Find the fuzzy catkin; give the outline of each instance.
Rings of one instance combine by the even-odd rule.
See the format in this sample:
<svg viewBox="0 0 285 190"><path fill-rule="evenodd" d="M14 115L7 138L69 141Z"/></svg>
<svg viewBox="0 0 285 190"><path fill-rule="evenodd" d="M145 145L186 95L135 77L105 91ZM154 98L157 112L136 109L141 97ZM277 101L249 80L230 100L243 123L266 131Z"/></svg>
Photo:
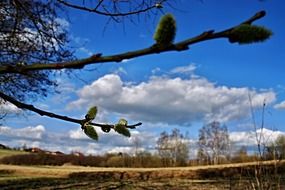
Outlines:
<svg viewBox="0 0 285 190"><path fill-rule="evenodd" d="M176 22L173 15L171 14L167 14L163 16L162 16L157 27L154 35L154 39L156 42L156 44L162 47L168 46L172 44L174 40L176 33Z"/></svg>

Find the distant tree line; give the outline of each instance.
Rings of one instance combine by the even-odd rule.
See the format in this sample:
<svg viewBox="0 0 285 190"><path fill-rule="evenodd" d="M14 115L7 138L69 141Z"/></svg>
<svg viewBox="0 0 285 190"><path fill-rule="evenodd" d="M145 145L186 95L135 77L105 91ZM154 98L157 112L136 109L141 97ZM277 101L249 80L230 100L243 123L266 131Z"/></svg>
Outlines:
<svg viewBox="0 0 285 190"><path fill-rule="evenodd" d="M2 158L0 161L1 164L25 165L50 165L54 166L73 165L83 166L102 167L163 167L161 159L158 155L153 155L147 152L142 152L135 156L131 156L127 154L108 154L97 156L92 155L86 156L80 156L72 154L56 155L49 154L43 153L34 153L9 156Z"/></svg>
<svg viewBox="0 0 285 190"><path fill-rule="evenodd" d="M136 141L135 144L135 154L119 153L100 155L92 155L86 156L82 154L70 153L72 154L58 154L47 151L37 151L33 153L23 154L3 157L0 161L3 164L28 165L56 165L60 166L65 164L86 166L103 167L170 167L185 166L202 165L249 162L261 160L258 154L248 154L246 145L241 147L235 151L230 152L230 142L227 127L215 121L204 126L200 129L198 141L196 145L191 144L188 134L181 133L178 129L174 129L169 133L164 131L160 135L156 143L156 152L153 153L140 149L140 143ZM280 160L285 159L285 135L280 135L275 141L265 147L264 152L263 152L265 160ZM195 148L191 146L196 146L197 152L196 158L193 157L189 158L190 150ZM9 147L2 145L0 149L10 149ZM25 150L30 150L26 148Z"/></svg>

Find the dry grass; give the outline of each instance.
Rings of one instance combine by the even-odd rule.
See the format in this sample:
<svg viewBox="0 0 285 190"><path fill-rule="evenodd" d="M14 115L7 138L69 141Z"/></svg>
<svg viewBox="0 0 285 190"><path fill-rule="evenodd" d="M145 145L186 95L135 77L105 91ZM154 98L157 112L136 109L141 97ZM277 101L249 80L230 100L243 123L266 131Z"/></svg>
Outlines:
<svg viewBox="0 0 285 190"><path fill-rule="evenodd" d="M107 168L87 167L67 165L61 166L27 166L5 165L0 165L0 189L52 189L58 188L59 189L156 189L160 190L171 189L176 189L207 190L218 190L228 189L231 187L236 190L245 190L244 185L238 185L244 181L231 182L231 178L226 174L221 174L229 168L245 167L258 164L255 162L250 163L217 165L213 166L178 167L168 168ZM216 173L218 175L225 175L226 177L215 178ZM263 163L273 165L273 161Z"/></svg>
<svg viewBox="0 0 285 190"><path fill-rule="evenodd" d="M0 170L9 170L14 171L14 173L22 176L41 177L66 177L72 173L77 172L121 172L136 171L140 172L163 171L194 171L198 170L219 169L227 168L244 167L258 164L255 162L251 162L249 163L228 164L218 165L201 166L183 167L158 168L114 168L94 167L72 166L73 165L55 166L29 166L7 165L0 165ZM273 164L275 161L266 161L262 164ZM279 163L285 163L285 161L279 161Z"/></svg>

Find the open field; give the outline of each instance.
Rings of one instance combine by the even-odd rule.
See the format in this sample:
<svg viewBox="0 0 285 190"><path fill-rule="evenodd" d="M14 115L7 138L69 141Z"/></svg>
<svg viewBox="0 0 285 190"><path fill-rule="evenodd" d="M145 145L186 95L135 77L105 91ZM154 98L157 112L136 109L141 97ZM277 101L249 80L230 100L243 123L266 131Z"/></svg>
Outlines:
<svg viewBox="0 0 285 190"><path fill-rule="evenodd" d="M173 189L212 190L234 189L235 190L247 190L250 182L248 179L248 172L257 165L256 161L248 163L230 164L205 166L182 167L160 168L115 168L93 167L88 167L68 165L58 166L30 166L8 165L0 164L0 190L11 189L97 189ZM280 179L285 179L285 165L285 161L267 161L262 164L267 167L271 167L277 163L280 167L281 174ZM6 150L0 150L0 157L8 156L18 154L24 154L26 152Z"/></svg>
<svg viewBox="0 0 285 190"><path fill-rule="evenodd" d="M241 178L237 179L236 177L241 168L254 164L255 163L248 163L246 164L234 164L214 166L180 167L172 168L99 168L91 167L69 166L26 166L4 165L0 165L0 189L194 189L192 190L199 189L241 189L245 190L244 185L248 182Z"/></svg>
<svg viewBox="0 0 285 190"><path fill-rule="evenodd" d="M94 167L72 166L68 165L62 166L26 166L10 165L6 165L0 164L0 172L4 170L9 170L24 177L67 177L71 174L77 172L77 173L82 172L154 172L158 171L162 173L167 172L167 173L171 172L175 173L176 172L190 172L194 173L195 171L216 170L222 170L229 168L231 169L244 167L249 166L253 166L257 164L254 162L247 163L228 164L214 165L203 166L181 167L159 168L114 168ZM274 163L274 161L265 161L263 165L270 165ZM278 163L281 164L285 164L285 160Z"/></svg>

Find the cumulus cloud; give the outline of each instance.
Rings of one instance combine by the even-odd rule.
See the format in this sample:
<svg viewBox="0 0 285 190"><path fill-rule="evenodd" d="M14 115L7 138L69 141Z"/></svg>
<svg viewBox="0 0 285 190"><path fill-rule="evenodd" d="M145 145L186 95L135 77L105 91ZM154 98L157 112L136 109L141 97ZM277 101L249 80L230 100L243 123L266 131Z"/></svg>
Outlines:
<svg viewBox="0 0 285 190"><path fill-rule="evenodd" d="M92 154L94 155L103 154L110 152L123 152L133 154L135 150L136 143L140 150L144 150L153 151L156 141L156 133L145 131L139 131L135 129L131 131L132 135L129 139L113 131L107 134L102 132L100 128L96 128L99 135L99 141L95 141L86 136L80 127L71 129L65 133L61 133L57 132L49 131L42 125L38 125L36 126L30 126L22 128L16 128L5 126L0 126L0 143L10 147L21 147L25 146L29 148L34 147L38 147L45 150L56 151L60 151L68 154L73 151L78 151L83 153L87 155Z"/></svg>
<svg viewBox="0 0 285 190"><path fill-rule="evenodd" d="M83 129L78 128L80 129L72 130L70 130L69 133L69 137L72 139L88 139L88 138L84 133L82 130Z"/></svg>
<svg viewBox="0 0 285 190"><path fill-rule="evenodd" d="M0 143L10 147L21 147L25 146L29 148L34 147L38 147L42 149L53 151L61 151L67 153L67 147L72 146L74 146L75 142L70 141L66 134L60 134L56 133L48 132L43 125L38 125L36 126L30 126L22 128L17 128L5 126L0 126Z"/></svg>
<svg viewBox="0 0 285 190"><path fill-rule="evenodd" d="M78 91L78 99L70 104L68 108L82 108L87 106L96 105L109 112L116 113L131 119L153 123L162 123L183 125L190 124L195 121L205 121L218 120L222 122L237 120L246 117L250 113L249 94L250 94L252 101L253 108L262 107L264 99L269 104L275 101L276 97L275 93L270 90L257 91L244 87L238 88L234 87L220 86L201 77L192 78L190 79L159 77L151 77L148 81L137 84L132 84L124 83L117 74L108 74L96 80L91 84L85 86Z"/></svg>
<svg viewBox="0 0 285 190"><path fill-rule="evenodd" d="M21 109L18 108L14 105L8 102L7 102L0 98L0 115L1 113L16 114L21 112Z"/></svg>
<svg viewBox="0 0 285 190"><path fill-rule="evenodd" d="M270 144L270 143L275 141L279 135L285 135L285 133L280 131L275 131L265 128L261 129L257 129L255 133L255 131L249 131L231 132L229 135L230 139L234 144L235 145L242 145L246 146L257 145L257 141L256 136L256 134L259 139L261 137L260 141L262 142L260 143Z"/></svg>
<svg viewBox="0 0 285 190"><path fill-rule="evenodd" d="M146 131L142 132L135 130L131 130L131 134L132 134L130 138L127 138L117 133L112 130L108 133L102 132L102 130L101 129L96 127L97 128L95 128L98 134L99 138L99 139L98 143L102 143L105 144L105 143L121 146L129 146L130 144L134 144L135 140L137 142L141 142L141 143L145 141L145 139L148 139L146 144L155 142L156 134L150 133ZM68 138L77 140L94 142L95 141L89 138L89 137L85 135L81 128L77 128L77 129L70 130L68 133Z"/></svg>
<svg viewBox="0 0 285 190"><path fill-rule="evenodd" d="M157 134L144 131L143 132L135 130L131 130L131 137L127 138L117 133L112 130L108 133L105 133L100 130L100 128L96 128L99 137L99 141L95 141L91 139L85 135L81 128L76 128L78 129L70 130L68 134L68 138L72 141L72 140L76 142L76 146L81 147L81 151L82 150L89 153L93 152L97 152L101 154L106 153L122 152L127 153L134 153L135 149L137 145L139 150L144 150L153 151L155 144L156 144ZM85 148L86 143L90 144L95 143L97 145L92 148ZM69 148L74 149L74 146Z"/></svg>
<svg viewBox="0 0 285 190"><path fill-rule="evenodd" d="M154 152L158 134L153 131L145 131L132 130L132 136L129 138L124 137L114 132L111 132L107 134L103 133L98 127L97 131L99 134L99 141L95 141L87 137L81 129L80 127L73 129L64 134L60 133L49 132L41 125L33 127L27 127L20 129L15 129L10 127L2 126L0 128L0 143L13 147L19 147L23 146L32 147L39 147L46 150L55 151L61 151L67 153L74 151L78 151L87 155L91 154L95 155L109 153L115 153L122 152L130 154L134 154L136 150L141 151L148 150L146 151ZM234 146L256 146L256 135L254 131L241 131L237 132L229 132L230 139L233 143ZM258 137L261 132L262 134L262 142L269 143L275 141L279 135L285 135L285 133L280 131L275 131L264 128L263 130L259 129L257 131ZM188 139L195 151L196 140L192 139Z"/></svg>
<svg viewBox="0 0 285 190"><path fill-rule="evenodd" d="M22 138L33 139L42 139L45 133L45 127L41 125L37 125L39 126L33 127L31 126L23 128L18 129L5 126L0 126L0 135L2 136Z"/></svg>
<svg viewBox="0 0 285 190"><path fill-rule="evenodd" d="M283 109L281 110L285 109L285 101L283 101L275 105L274 106L275 109Z"/></svg>

